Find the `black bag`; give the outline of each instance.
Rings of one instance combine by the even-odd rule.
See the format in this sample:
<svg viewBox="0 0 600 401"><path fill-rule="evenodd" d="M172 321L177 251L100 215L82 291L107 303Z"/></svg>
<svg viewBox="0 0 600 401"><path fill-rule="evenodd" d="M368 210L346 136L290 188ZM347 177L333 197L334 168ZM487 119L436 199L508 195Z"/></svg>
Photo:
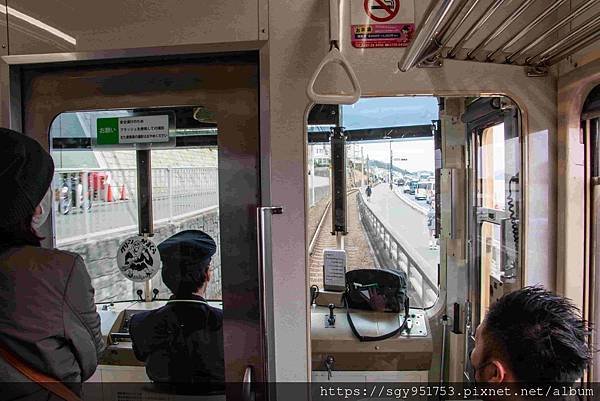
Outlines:
<svg viewBox="0 0 600 401"><path fill-rule="evenodd" d="M362 342L383 340L394 336L403 331L406 326L409 313L408 282L406 273L398 270L384 269L359 269L346 272L346 290L344 294L344 298L347 310L347 316L348 322L355 336ZM377 337L363 336L359 333L353 323L349 309L355 309L385 312L400 313L404 311L404 320L398 329L386 334Z"/></svg>

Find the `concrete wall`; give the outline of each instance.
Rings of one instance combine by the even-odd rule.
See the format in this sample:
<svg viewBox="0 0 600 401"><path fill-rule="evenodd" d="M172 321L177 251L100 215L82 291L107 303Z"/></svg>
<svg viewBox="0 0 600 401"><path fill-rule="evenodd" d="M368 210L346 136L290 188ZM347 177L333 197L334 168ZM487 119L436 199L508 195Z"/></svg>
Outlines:
<svg viewBox="0 0 600 401"><path fill-rule="evenodd" d="M143 283L135 283L124 278L121 274L116 263L116 255L118 246L125 239L137 233L133 232L126 232L117 236L99 240L65 246L63 249L78 253L84 258L96 292L96 302L137 299L136 290L145 288ZM176 221L156 227L153 241L158 244L172 235L183 230L196 229L204 231L213 237L217 245L217 252L212 261L213 271L213 278L207 290L207 299L221 299L221 275L220 252L219 223L219 214L216 210L183 220ZM153 287L160 289L159 298L168 298L171 294L164 285L159 271L152 280Z"/></svg>

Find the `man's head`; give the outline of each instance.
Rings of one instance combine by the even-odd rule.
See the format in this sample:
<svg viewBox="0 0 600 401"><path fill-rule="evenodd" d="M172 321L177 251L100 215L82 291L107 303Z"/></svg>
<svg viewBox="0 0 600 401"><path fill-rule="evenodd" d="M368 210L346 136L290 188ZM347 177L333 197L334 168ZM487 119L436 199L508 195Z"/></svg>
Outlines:
<svg viewBox="0 0 600 401"><path fill-rule="evenodd" d="M177 233L161 243L158 247L163 265L162 270L162 279L166 286L178 297L185 297L197 292L205 287L211 278L211 272L210 267L211 257L216 253L216 245L213 239L207 234L199 230L190 230Z"/></svg>
<svg viewBox="0 0 600 401"><path fill-rule="evenodd" d="M491 306L483 323L477 328L475 346L471 355L471 362L475 370L475 380L483 382L509 382L513 381L530 383L547 382L573 383L581 377L591 358L591 353L586 341L589 332L588 325L582 320L578 309L568 299L558 296L539 287L527 287L504 296Z"/></svg>

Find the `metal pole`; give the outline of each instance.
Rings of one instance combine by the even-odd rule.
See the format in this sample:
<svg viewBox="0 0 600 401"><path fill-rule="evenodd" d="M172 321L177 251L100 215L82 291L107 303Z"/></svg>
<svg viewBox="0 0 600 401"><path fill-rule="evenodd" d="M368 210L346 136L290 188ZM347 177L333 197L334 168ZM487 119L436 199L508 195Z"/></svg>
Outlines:
<svg viewBox="0 0 600 401"><path fill-rule="evenodd" d="M169 217L169 221L172 221L173 215L173 171L171 168L167 168L168 184L168 197Z"/></svg>
<svg viewBox="0 0 600 401"><path fill-rule="evenodd" d="M566 36L548 48L534 56L526 59L526 63L531 63L534 59L539 59L541 63L552 57L553 53L555 52L574 38L581 34L585 31L585 35L592 34L592 35L598 31L588 32L591 28L596 29L598 24L600 23L600 14L596 14L595 16L589 19L579 27L575 30L571 32ZM541 36L542 38L545 34Z"/></svg>
<svg viewBox="0 0 600 401"><path fill-rule="evenodd" d="M455 0L442 0L432 2L430 7L411 45L407 50L403 59L399 64L399 69L404 72L407 71L419 62L424 53L431 43L443 21L449 11L455 2Z"/></svg>
<svg viewBox="0 0 600 401"><path fill-rule="evenodd" d="M448 21L444 25L439 31L434 39L436 41L436 45L439 45L441 43L441 39L445 37L448 32L456 19L470 0L462 0L454 9L448 18ZM464 17L457 25L458 29L464 21ZM456 27L453 31L455 33L457 29ZM480 0L475 0L475 5L478 1ZM453 34L448 37L449 40Z"/></svg>
<svg viewBox="0 0 600 401"><path fill-rule="evenodd" d="M83 173L83 192L84 200L83 207L85 230L86 238L89 233L89 219L91 203L91 199L88 195L90 190L89 187L89 172L85 171Z"/></svg>
<svg viewBox="0 0 600 401"><path fill-rule="evenodd" d="M587 46L592 43L600 37L600 30L591 33L589 37L577 42L572 45L565 48L555 55L546 59L544 63L550 66L573 54Z"/></svg>
<svg viewBox="0 0 600 401"><path fill-rule="evenodd" d="M393 160L392 145L392 141L390 138L390 156L389 175L389 180L390 190L394 189L393 188Z"/></svg>
<svg viewBox="0 0 600 401"><path fill-rule="evenodd" d="M561 5L568 0L556 0L553 4L537 17L529 24L521 30L512 38L507 41L502 45L492 52L487 56L487 60L490 61L500 52L504 52L515 44L524 37L548 16L558 9Z"/></svg>
<svg viewBox="0 0 600 401"><path fill-rule="evenodd" d="M142 235L152 236L153 234L152 180L151 163L151 155L150 150L137 150L136 152L138 196L138 218L139 234Z"/></svg>
<svg viewBox="0 0 600 401"><path fill-rule="evenodd" d="M152 288L153 288L151 280L153 279L147 279L144 284L144 299L146 302L150 302L152 299Z"/></svg>
<svg viewBox="0 0 600 401"><path fill-rule="evenodd" d="M447 27L446 27L440 31L440 36L436 39L438 50L433 54L436 54L443 50L469 17L475 9L478 4L481 0L475 0L470 6L466 13L462 16L459 22L455 25L450 34L446 35L446 32L449 30L451 21L455 19L458 14L448 22ZM461 9L467 4L464 2L458 6L457 9Z"/></svg>
<svg viewBox="0 0 600 401"><path fill-rule="evenodd" d="M364 149L361 145L361 187L365 185L365 180L364 173L365 175L364 162Z"/></svg>
<svg viewBox="0 0 600 401"><path fill-rule="evenodd" d="M481 43L468 53L467 58L472 58L480 51L491 42L499 36L517 19L532 5L535 0L526 0L505 20L501 24L496 30L491 32Z"/></svg>
<svg viewBox="0 0 600 401"><path fill-rule="evenodd" d="M339 232L336 232L336 249L343 250L344 248L344 237L343 233Z"/></svg>
<svg viewBox="0 0 600 401"><path fill-rule="evenodd" d="M563 19L547 31L541 34L540 36L530 43L524 46L520 49L514 52L506 58L506 63L511 63L517 58L528 51L532 49L539 44L545 39L558 30L563 27L575 18L582 14L586 11L593 5L597 3L597 0L590 0L581 6Z"/></svg>
<svg viewBox="0 0 600 401"><path fill-rule="evenodd" d="M492 16L507 0L498 0L491 3L482 16L478 19L476 24L471 27L461 38L455 45L448 54L447 57L451 58L455 57L458 52L465 42L466 42L482 27L483 27Z"/></svg>

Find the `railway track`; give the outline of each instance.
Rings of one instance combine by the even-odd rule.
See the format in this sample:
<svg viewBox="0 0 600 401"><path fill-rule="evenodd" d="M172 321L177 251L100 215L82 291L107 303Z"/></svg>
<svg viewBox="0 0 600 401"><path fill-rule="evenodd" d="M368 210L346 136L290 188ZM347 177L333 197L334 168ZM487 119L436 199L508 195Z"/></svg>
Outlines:
<svg viewBox="0 0 600 401"><path fill-rule="evenodd" d="M355 198L350 196L357 193L359 189L352 189L347 192L348 198L348 218L349 232L345 239L345 249L347 253L347 266L348 270L359 268L365 268L377 266L375 258L369 244L366 234L362 228L358 216L358 208ZM336 237L326 229L327 225L331 218L331 204L328 204L321 216L318 226L313 235L309 244L309 272L311 284L315 284L322 288L322 281L323 251L326 249L336 249Z"/></svg>

